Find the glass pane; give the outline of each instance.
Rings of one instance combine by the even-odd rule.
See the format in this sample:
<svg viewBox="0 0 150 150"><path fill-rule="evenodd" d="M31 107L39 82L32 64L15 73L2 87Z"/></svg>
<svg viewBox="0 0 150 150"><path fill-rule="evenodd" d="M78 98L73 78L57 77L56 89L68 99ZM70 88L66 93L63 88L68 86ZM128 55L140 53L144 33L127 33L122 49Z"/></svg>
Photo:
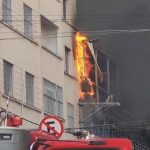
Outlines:
<svg viewBox="0 0 150 150"><path fill-rule="evenodd" d="M26 100L27 104L32 105L33 105L34 90L34 76L28 73L26 73Z"/></svg>
<svg viewBox="0 0 150 150"><path fill-rule="evenodd" d="M11 7L11 0L3 0L2 3L2 11L3 21L8 24L11 25L12 24L12 20Z"/></svg>
<svg viewBox="0 0 150 150"><path fill-rule="evenodd" d="M4 61L4 93L9 96L12 96L12 86L13 88L12 81L12 66L13 68L12 64L9 63Z"/></svg>
<svg viewBox="0 0 150 150"><path fill-rule="evenodd" d="M56 101L57 100L51 99L52 104L51 107L52 112L51 113L56 115L57 112Z"/></svg>
<svg viewBox="0 0 150 150"><path fill-rule="evenodd" d="M56 98L56 85L44 79L44 94L54 99Z"/></svg>
<svg viewBox="0 0 150 150"><path fill-rule="evenodd" d="M68 103L68 127L73 128L74 126L74 106L72 104Z"/></svg>
<svg viewBox="0 0 150 150"><path fill-rule="evenodd" d="M70 116L74 118L74 106L73 105L68 103L68 116Z"/></svg>
<svg viewBox="0 0 150 150"><path fill-rule="evenodd" d="M47 112L51 113L52 112L51 107L51 99L48 97L44 95L44 110Z"/></svg>
<svg viewBox="0 0 150 150"><path fill-rule="evenodd" d="M63 97L62 88L58 86L57 87L56 99L61 102L63 102Z"/></svg>
<svg viewBox="0 0 150 150"><path fill-rule="evenodd" d="M25 35L30 36L31 38L32 34L32 9L26 5L24 3L24 31Z"/></svg>
<svg viewBox="0 0 150 150"><path fill-rule="evenodd" d="M74 118L68 117L68 128L73 128L74 126Z"/></svg>
<svg viewBox="0 0 150 150"><path fill-rule="evenodd" d="M66 2L68 1L64 0L63 1L63 16L66 21Z"/></svg>
<svg viewBox="0 0 150 150"><path fill-rule="evenodd" d="M57 48L57 30L58 30L57 26L44 17L42 15L41 18L41 23L42 39L42 46L46 47L47 49L55 53L56 54L58 53Z"/></svg>
<svg viewBox="0 0 150 150"><path fill-rule="evenodd" d="M11 9L11 0L3 0L2 3L2 5L3 7Z"/></svg>
<svg viewBox="0 0 150 150"><path fill-rule="evenodd" d="M65 69L66 73L69 73L69 68L70 62L69 61L70 49L67 47L65 47Z"/></svg>
<svg viewBox="0 0 150 150"><path fill-rule="evenodd" d="M57 115L63 118L63 104L59 102L58 103L58 114Z"/></svg>

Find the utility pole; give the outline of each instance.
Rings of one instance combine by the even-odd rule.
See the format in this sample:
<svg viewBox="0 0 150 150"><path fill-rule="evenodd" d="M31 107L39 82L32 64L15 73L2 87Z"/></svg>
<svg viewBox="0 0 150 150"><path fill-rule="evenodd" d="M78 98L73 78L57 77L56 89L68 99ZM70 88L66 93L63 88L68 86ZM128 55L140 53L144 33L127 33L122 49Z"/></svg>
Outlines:
<svg viewBox="0 0 150 150"><path fill-rule="evenodd" d="M97 62L97 54L98 56L96 48L95 49L94 48L96 61L95 66L95 83L96 87L95 85L96 89L96 102L100 102L99 95L98 82L98 75L97 64L96 66Z"/></svg>

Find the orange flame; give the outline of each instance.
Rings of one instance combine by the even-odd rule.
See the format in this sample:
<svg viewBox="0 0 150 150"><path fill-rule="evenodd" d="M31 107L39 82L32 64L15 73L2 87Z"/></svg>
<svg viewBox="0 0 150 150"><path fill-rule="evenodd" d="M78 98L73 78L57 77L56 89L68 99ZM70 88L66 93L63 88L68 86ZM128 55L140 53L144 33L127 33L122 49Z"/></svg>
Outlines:
<svg viewBox="0 0 150 150"><path fill-rule="evenodd" d="M84 36L82 36L78 31L75 38L76 42L76 49L75 54L76 52L75 57L76 55L76 61L77 69L79 77L79 80L81 80L81 78L86 76L85 65L85 56L84 51L85 53L84 49L85 45L84 42L88 39Z"/></svg>
<svg viewBox="0 0 150 150"><path fill-rule="evenodd" d="M78 75L78 78L81 86L83 85L85 86L84 90L82 90L82 86L81 89L80 94L80 98L82 98L87 94L93 96L95 94L93 88L94 83L90 80L89 76L93 66L90 62L90 56L87 52L86 50L87 48L87 38L79 33L78 31L75 37L76 45L75 51L76 63Z"/></svg>

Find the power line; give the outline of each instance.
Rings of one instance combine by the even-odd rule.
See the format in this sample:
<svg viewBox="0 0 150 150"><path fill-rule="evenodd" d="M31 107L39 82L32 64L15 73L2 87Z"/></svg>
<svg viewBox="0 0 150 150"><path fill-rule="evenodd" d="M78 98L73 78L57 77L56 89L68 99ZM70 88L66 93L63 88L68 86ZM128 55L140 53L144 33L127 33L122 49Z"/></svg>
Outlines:
<svg viewBox="0 0 150 150"><path fill-rule="evenodd" d="M83 14L80 13L80 15L77 11L77 14L72 15L74 14L66 14L66 16L71 16L84 17L88 16L89 17L96 17L94 16L99 17L106 17L104 18L109 17L109 18L112 17L128 17L126 18L132 17L136 17L143 16L141 17L145 16L143 17L149 17L150 15L150 14L146 13L148 14L132 13L134 14L88 14L88 12L86 12ZM51 16L57 17L61 16L59 17L63 16L62 12L61 14L44 14L44 17L45 16ZM32 16L39 16L43 15L36 10L35 9L35 14L32 14ZM14 16L24 16L24 14L16 14L18 13L14 14L13 15ZM6 16L6 15L1 14L0 15L1 16ZM8 15L7 16L12 16L12 15ZM36 14L38 15L35 15Z"/></svg>
<svg viewBox="0 0 150 150"><path fill-rule="evenodd" d="M147 25L144 23L150 23L148 22L150 21L148 17L147 19L149 20L143 20L145 18L142 18L142 20L138 18L139 17L135 18L136 17L132 18L137 20L134 20L137 22L130 22L128 21L127 23L123 22L122 24L111 26L113 25L108 26L104 25L106 26L102 29L111 28L113 28L126 26L130 26L135 24L137 25L141 24L142 25ZM81 21L85 22L90 21L92 20L84 19L86 20L82 19L84 20L76 19L68 19L65 21L71 21L73 20L78 22L79 23ZM94 22L98 22L99 21L103 23L107 23L115 20L98 20L94 19ZM62 19L49 19L49 21L56 22L64 22L64 20ZM34 25L39 24L41 24L40 19L38 20L32 20L32 24ZM23 22L25 20L17 19L13 19L9 21ZM100 26L101 29L101 26L104 24L98 26ZM121 19L120 17L118 21ZM47 24L49 23L45 23L43 24ZM122 18L124 19L123 16ZM110 18L113 19L115 18ZM17 26L16 24L15 26Z"/></svg>
<svg viewBox="0 0 150 150"><path fill-rule="evenodd" d="M134 20L139 21L144 21L145 19L149 21L150 21L149 16L148 18L144 18L144 16L142 19L137 17L138 18L134 17L133 18L69 18L65 19L65 20L61 18L57 19L59 18L48 18L47 20L55 22L59 22L70 21L80 21L78 22L83 21L84 22L94 20L96 22L100 22L98 21L104 22L108 22L116 20L115 21L117 20L115 19L118 19L118 21L122 20L126 21L126 20L127 19L127 21L132 21ZM10 19L12 20L8 20L11 21L24 21L24 19ZM39 21L40 19L41 18L37 19L32 19L32 21Z"/></svg>
<svg viewBox="0 0 150 150"><path fill-rule="evenodd" d="M101 15L92 15L94 16L90 15L92 16L89 15L66 15L66 17L68 16L68 18L65 19L68 20L86 20L91 19L100 20L98 19L103 20L107 20L105 19L109 20L114 19L112 20L117 19L121 20L124 19L122 20L127 19L149 19L150 15L150 14L146 15L142 15L138 14L137 15L133 14L134 15L117 15L119 16L113 15L109 15L106 17L101 17ZM63 19L63 14L59 15L48 15L44 14L45 17L49 17L47 16L52 17L48 19L64 20ZM5 17L6 16L18 17L31 16L31 15L20 15L14 14L12 15L0 15L0 16L4 17L3 16ZM39 17L39 18L43 15L41 14L37 15L33 15L32 13L32 17ZM72 17L69 18L69 16L70 16Z"/></svg>
<svg viewBox="0 0 150 150"><path fill-rule="evenodd" d="M131 33L135 33L146 32L150 32L150 29L137 29L133 30L110 30L98 31L94 31L98 33L88 33L86 34L87 36L92 35L107 35L116 34ZM28 37L32 39L33 38L54 38L59 37L57 38L61 37L59 38L64 37L74 37L74 35L63 35L49 36L48 35L44 36L39 35L38 37L38 35L36 36ZM0 38L0 40L7 40L16 39L25 38L21 36L17 36L19 37L12 37L4 38Z"/></svg>
<svg viewBox="0 0 150 150"><path fill-rule="evenodd" d="M128 27L132 28L131 27L131 25L133 25L140 26L138 25L142 26L140 25L148 26L150 22L150 20L142 21L141 23L139 20L135 22L129 22L120 24L112 25L108 25L110 26L106 25L104 26L104 24L100 25L99 24L99 28L104 30L112 28ZM32 25L34 26L35 25L39 25L43 23L39 22L34 22L33 20ZM23 26L21 23L20 25L18 24L15 25L14 23L14 27L20 26L23 27ZM22 21L20 20L17 21L20 22L18 21L23 22L23 19ZM44 23L45 25L50 23ZM94 26L96 25L96 23L91 26L95 25ZM5 28L3 27L5 26L1 27L0 28ZM11 20L14 21L16 20ZM62 22L64 22L63 20ZM103 25L104 27L102 27ZM138 28L137 26L136 28Z"/></svg>

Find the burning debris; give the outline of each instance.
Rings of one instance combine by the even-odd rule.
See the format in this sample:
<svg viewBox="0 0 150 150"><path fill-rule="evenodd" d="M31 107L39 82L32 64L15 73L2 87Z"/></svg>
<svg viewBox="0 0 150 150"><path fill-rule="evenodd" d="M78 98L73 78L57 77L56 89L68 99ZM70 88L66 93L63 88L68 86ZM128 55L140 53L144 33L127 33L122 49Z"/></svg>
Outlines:
<svg viewBox="0 0 150 150"><path fill-rule="evenodd" d="M91 71L93 67L93 64L90 62L91 56L87 50L88 46L87 45L87 38L79 33L78 31L75 37L76 45L75 51L76 67L77 65L78 78L80 85L80 98L83 99L86 95L93 96L95 94L94 91L93 87L94 83L91 81L90 76Z"/></svg>

